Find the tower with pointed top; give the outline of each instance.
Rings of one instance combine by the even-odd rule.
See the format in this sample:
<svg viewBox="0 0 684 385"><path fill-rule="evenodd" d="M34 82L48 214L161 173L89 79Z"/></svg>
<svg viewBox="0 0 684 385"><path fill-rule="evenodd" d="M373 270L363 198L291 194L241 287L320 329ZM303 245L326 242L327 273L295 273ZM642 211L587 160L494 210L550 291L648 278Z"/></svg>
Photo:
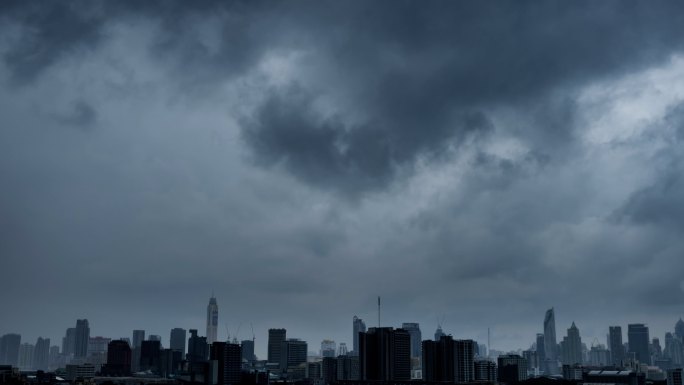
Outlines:
<svg viewBox="0 0 684 385"><path fill-rule="evenodd" d="M212 294L207 309L206 333L207 343L209 344L213 343L217 341L218 319L218 307L216 299Z"/></svg>

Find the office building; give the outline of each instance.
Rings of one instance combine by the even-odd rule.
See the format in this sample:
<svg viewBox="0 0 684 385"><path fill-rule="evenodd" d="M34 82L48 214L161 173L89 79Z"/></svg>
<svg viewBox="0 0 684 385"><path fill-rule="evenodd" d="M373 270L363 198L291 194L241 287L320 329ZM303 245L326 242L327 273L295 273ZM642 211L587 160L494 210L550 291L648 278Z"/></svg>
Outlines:
<svg viewBox="0 0 684 385"><path fill-rule="evenodd" d="M583 363L582 354L582 344L579 331L574 322L573 322L571 326L567 331L567 336L563 339L561 352L562 352L561 358L564 365L570 365L581 364Z"/></svg>
<svg viewBox="0 0 684 385"><path fill-rule="evenodd" d="M674 330L675 330L674 334L680 341L684 341L684 322L681 318L676 322L675 326Z"/></svg>
<svg viewBox="0 0 684 385"><path fill-rule="evenodd" d="M343 342L339 344L338 351L337 355L340 356L340 355L345 356L349 354L348 349L346 343Z"/></svg>
<svg viewBox="0 0 684 385"><path fill-rule="evenodd" d="M415 357L420 358L421 356L421 350L422 336L420 328L418 323L402 323L402 329L406 330L409 334L411 338L411 357Z"/></svg>
<svg viewBox="0 0 684 385"><path fill-rule="evenodd" d="M37 342L34 349L33 358L33 365L32 363L33 370L41 370L46 371L48 370L50 353L50 339L46 338L38 337Z"/></svg>
<svg viewBox="0 0 684 385"><path fill-rule="evenodd" d="M630 358L644 364L650 365L649 339L649 328L644 324L628 324L628 334L629 358Z"/></svg>
<svg viewBox="0 0 684 385"><path fill-rule="evenodd" d="M87 357L88 351L88 344L90 337L90 331L89 324L87 319L79 319L76 324L75 333L74 357L84 359Z"/></svg>
<svg viewBox="0 0 684 385"><path fill-rule="evenodd" d="M307 342L297 339L288 339L282 342L281 341L280 363L279 367L286 378L295 380L302 379L305 377L307 357Z"/></svg>
<svg viewBox="0 0 684 385"><path fill-rule="evenodd" d="M434 341L439 341L441 338L442 337L446 335L443 331L441 325L438 325L438 326L434 334Z"/></svg>
<svg viewBox="0 0 684 385"><path fill-rule="evenodd" d="M359 333L365 333L367 329L365 324L361 318L354 316L353 319L353 354L358 356L359 348Z"/></svg>
<svg viewBox="0 0 684 385"><path fill-rule="evenodd" d="M14 367L18 366L19 351L21 343L21 336L18 334L4 334L0 339L0 364L5 365L9 365Z"/></svg>
<svg viewBox="0 0 684 385"><path fill-rule="evenodd" d="M281 345L286 339L286 329L269 329L268 334L268 343L267 362L277 364L279 368L281 360Z"/></svg>
<svg viewBox="0 0 684 385"><path fill-rule="evenodd" d="M537 360L535 363L535 367L539 369L540 371L543 370L543 363L546 357L545 352L545 347L544 334L540 333L539 332L536 336L536 342Z"/></svg>
<svg viewBox="0 0 684 385"><path fill-rule="evenodd" d="M672 369L667 371L667 385L683 385L682 380L682 372L683 372L682 368L678 368L676 369ZM681 322L681 318L680 321L678 322Z"/></svg>
<svg viewBox="0 0 684 385"><path fill-rule="evenodd" d="M554 309L552 308L546 311L543 325L544 329L544 345L545 359L550 360L557 360L557 344L555 324L555 316Z"/></svg>
<svg viewBox="0 0 684 385"><path fill-rule="evenodd" d="M95 375L95 369L94 365L87 363L83 364L72 364L66 365L66 380L73 381L79 379L84 379L93 378Z"/></svg>
<svg viewBox="0 0 684 385"><path fill-rule="evenodd" d="M337 359L332 357L323 357L321 361L321 378L324 384L329 384L332 382L337 380Z"/></svg>
<svg viewBox="0 0 684 385"><path fill-rule="evenodd" d="M359 347L360 379L364 381L408 381L411 377L410 344L410 335L405 329L394 329L390 327L382 327L380 328L369 328L366 333L359 333Z"/></svg>
<svg viewBox="0 0 684 385"><path fill-rule="evenodd" d="M244 341L241 341L242 357L244 361L245 359L250 365L254 363L255 360L256 362L256 357L254 353L254 340L243 340Z"/></svg>
<svg viewBox="0 0 684 385"><path fill-rule="evenodd" d="M206 332L206 339L208 344L212 344L213 342L217 341L218 321L218 307L216 299L212 294L212 296L207 307Z"/></svg>
<svg viewBox="0 0 684 385"><path fill-rule="evenodd" d="M495 363L488 360L478 360L474 362L474 374L476 382L489 382L494 383L497 379L497 368Z"/></svg>
<svg viewBox="0 0 684 385"><path fill-rule="evenodd" d="M114 340L109 342L107 349L107 361L102 370L104 374L111 376L127 376L131 374L131 369L132 351L127 341L119 340Z"/></svg>
<svg viewBox="0 0 684 385"><path fill-rule="evenodd" d="M160 359L161 345L160 341L156 340L147 340L142 342L141 346L140 355L140 371L149 371L153 373L160 373Z"/></svg>
<svg viewBox="0 0 684 385"><path fill-rule="evenodd" d="M337 380L359 380L360 375L359 356L341 355L336 358Z"/></svg>
<svg viewBox="0 0 684 385"><path fill-rule="evenodd" d="M450 336L442 336L439 341L426 340L422 342L422 368L423 380L431 382L451 382L464 383L474 381L475 376L474 359L474 346L475 342L471 340L455 340Z"/></svg>
<svg viewBox="0 0 684 385"><path fill-rule="evenodd" d="M186 358L188 362L193 363L201 363L206 361L209 353L209 346L206 337L202 337L197 335L197 329L189 329L190 336L188 342Z"/></svg>
<svg viewBox="0 0 684 385"><path fill-rule="evenodd" d="M69 356L73 356L75 352L76 334L76 328L67 328L65 335L62 340L62 354Z"/></svg>
<svg viewBox="0 0 684 385"><path fill-rule="evenodd" d="M33 363L34 345L28 343L24 343L20 345L19 349L18 364L18 368L22 371L30 371L33 367Z"/></svg>
<svg viewBox="0 0 684 385"><path fill-rule="evenodd" d="M242 360L242 347L238 344L223 342L214 342L210 347L210 360L217 361L218 367L218 385L239 385L241 380Z"/></svg>
<svg viewBox="0 0 684 385"><path fill-rule="evenodd" d="M621 368L625 359L625 352L622 337L622 332L620 326L610 326L609 328L608 341L607 345L610 351L611 361L613 365Z"/></svg>
<svg viewBox="0 0 684 385"><path fill-rule="evenodd" d="M170 331L169 348L172 350L180 352L182 356L185 354L186 338L186 330L181 328L175 328Z"/></svg>
<svg viewBox="0 0 684 385"><path fill-rule="evenodd" d="M145 330L133 330L132 343L131 350L132 348L131 371L136 372L140 370L140 356L142 343L145 339Z"/></svg>
<svg viewBox="0 0 684 385"><path fill-rule="evenodd" d="M326 339L321 342L320 355L322 357L336 357L336 345L335 341Z"/></svg>
<svg viewBox="0 0 684 385"><path fill-rule="evenodd" d="M517 383L527 379L527 361L522 357L515 354L508 354L498 356L498 371L497 378L500 383L509 384Z"/></svg>

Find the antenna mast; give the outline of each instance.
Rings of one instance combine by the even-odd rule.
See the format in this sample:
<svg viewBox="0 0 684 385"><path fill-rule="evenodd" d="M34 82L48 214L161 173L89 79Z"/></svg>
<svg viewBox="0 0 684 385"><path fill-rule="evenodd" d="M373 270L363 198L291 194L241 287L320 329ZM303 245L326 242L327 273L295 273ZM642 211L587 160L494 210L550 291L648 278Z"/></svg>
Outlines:
<svg viewBox="0 0 684 385"><path fill-rule="evenodd" d="M378 297L378 328L382 327L381 326L381 300L379 295Z"/></svg>

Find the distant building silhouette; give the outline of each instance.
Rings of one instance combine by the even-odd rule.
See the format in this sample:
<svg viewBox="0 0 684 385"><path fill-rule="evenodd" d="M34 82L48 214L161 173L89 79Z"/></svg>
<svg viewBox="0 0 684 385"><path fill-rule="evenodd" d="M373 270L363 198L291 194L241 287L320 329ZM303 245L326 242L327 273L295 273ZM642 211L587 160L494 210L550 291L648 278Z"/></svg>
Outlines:
<svg viewBox="0 0 684 385"><path fill-rule="evenodd" d="M145 340L145 330L133 330L132 345L131 347L132 351L132 356L131 371L136 372L140 370L140 358L142 342Z"/></svg>
<svg viewBox="0 0 684 385"><path fill-rule="evenodd" d="M650 365L649 340L649 328L644 324L628 324L628 341L630 358L635 359L641 363Z"/></svg>
<svg viewBox="0 0 684 385"><path fill-rule="evenodd" d="M181 353L181 357L185 355L186 338L186 330L182 328L173 328L170 333L169 347L170 349Z"/></svg>
<svg viewBox="0 0 684 385"><path fill-rule="evenodd" d="M321 342L321 344L320 353L321 357L336 357L336 345L335 341L327 339L326 339Z"/></svg>
<svg viewBox="0 0 684 385"><path fill-rule="evenodd" d="M678 368L676 369L672 369L667 371L667 385L683 385L683 377L682 379L683 370L682 368Z"/></svg>
<svg viewBox="0 0 684 385"><path fill-rule="evenodd" d="M241 341L241 352L243 360L246 360L250 365L250 366L256 361L254 342L253 340L245 340Z"/></svg>
<svg viewBox="0 0 684 385"><path fill-rule="evenodd" d="M344 355L339 355L336 359L337 376L337 380L360 380L360 369L359 358L358 356Z"/></svg>
<svg viewBox="0 0 684 385"><path fill-rule="evenodd" d="M66 331L65 336L62 341L62 354L69 356L73 356L75 352L76 334L76 328L68 328Z"/></svg>
<svg viewBox="0 0 684 385"><path fill-rule="evenodd" d="M563 364L568 365L583 364L582 355L582 344L579 331L574 322L573 322L571 326L567 331L567 335L561 343L562 360Z"/></svg>
<svg viewBox="0 0 684 385"><path fill-rule="evenodd" d="M557 344L555 324L555 316L554 309L552 308L546 311L544 322L544 342L545 344L544 349L545 355L544 359L557 360Z"/></svg>
<svg viewBox="0 0 684 385"><path fill-rule="evenodd" d="M426 340L422 342L422 366L423 380L430 382L451 382L464 383L474 381L475 376L474 359L474 348L475 342L471 340L455 340L450 336L442 336L439 341Z"/></svg>
<svg viewBox="0 0 684 385"><path fill-rule="evenodd" d="M537 354L536 356L537 360L535 363L535 367L539 369L539 370L543 370L543 363L546 357L545 352L545 345L544 334L539 332L536 336L536 348Z"/></svg>
<svg viewBox="0 0 684 385"><path fill-rule="evenodd" d="M286 329L269 329L268 334L268 343L267 362L277 364L280 369L281 355L281 345L286 339Z"/></svg>
<svg viewBox="0 0 684 385"><path fill-rule="evenodd" d="M608 342L608 347L610 351L611 363L616 366L621 367L625 359L625 352L622 337L622 330L620 326L609 326Z"/></svg>
<svg viewBox="0 0 684 385"><path fill-rule="evenodd" d="M212 294L212 296L207 307L206 332L206 339L208 344L212 344L213 342L217 341L218 321L218 307L216 299Z"/></svg>
<svg viewBox="0 0 684 385"><path fill-rule="evenodd" d="M359 333L365 333L367 329L365 324L361 318L354 316L353 319L353 354L358 356L359 352Z"/></svg>
<svg viewBox="0 0 684 385"><path fill-rule="evenodd" d="M111 376L126 376L130 375L131 371L132 350L127 342L122 340L113 340L108 344L107 355L107 362L102 370L104 374Z"/></svg>
<svg viewBox="0 0 684 385"><path fill-rule="evenodd" d="M79 319L76 324L75 333L74 358L86 358L88 353L88 344L90 337L90 330L89 325L87 319Z"/></svg>
<svg viewBox="0 0 684 385"><path fill-rule="evenodd" d="M338 351L338 356L345 356L349 354L348 349L346 343L343 342L339 344Z"/></svg>
<svg viewBox="0 0 684 385"><path fill-rule="evenodd" d="M49 364L50 339L46 338L38 337L34 350L33 357L33 362L32 366L33 370L40 370L47 371Z"/></svg>
<svg viewBox="0 0 684 385"><path fill-rule="evenodd" d="M21 336L18 334L4 334L0 339L0 364L6 365L10 365L14 367L18 366L19 351L21 343Z"/></svg>
<svg viewBox="0 0 684 385"><path fill-rule="evenodd" d="M306 342L298 339L287 339L281 343L280 362L279 366L282 372L286 374L286 378L296 380L304 379L306 370L307 355L308 351Z"/></svg>
<svg viewBox="0 0 684 385"><path fill-rule="evenodd" d="M148 340L142 342L141 346L140 365L140 371L150 371L154 373L159 373L161 360L160 361L161 345L160 341L156 340Z"/></svg>
<svg viewBox="0 0 684 385"><path fill-rule="evenodd" d="M441 337L446 335L443 331L441 325L438 325L438 326L434 334L434 341L438 341L442 338Z"/></svg>
<svg viewBox="0 0 684 385"><path fill-rule="evenodd" d="M494 383L497 379L497 367L495 363L488 360L478 360L474 362L474 376L476 382L487 382Z"/></svg>
<svg viewBox="0 0 684 385"><path fill-rule="evenodd" d="M329 384L337 380L337 359L332 357L323 357L321 363L321 377L324 384Z"/></svg>
<svg viewBox="0 0 684 385"><path fill-rule="evenodd" d="M390 327L382 327L380 328L369 328L367 332L359 334L359 345L360 379L364 381L407 381L411 379L410 346L410 335L405 329L394 329Z"/></svg>
<svg viewBox="0 0 684 385"><path fill-rule="evenodd" d="M197 335L197 329L189 329L190 336L188 340L188 344L186 358L189 363L202 363L206 361L209 353L209 346L206 337L201 337Z"/></svg>
<svg viewBox="0 0 684 385"><path fill-rule="evenodd" d="M415 357L420 358L421 356L421 350L422 336L420 328L418 323L403 323L401 328L408 332L411 337L411 357Z"/></svg>
<svg viewBox="0 0 684 385"><path fill-rule="evenodd" d="M508 354L506 355L502 355L498 357L498 382L506 384L512 384L527 380L527 363L524 358L516 354Z"/></svg>
<svg viewBox="0 0 684 385"><path fill-rule="evenodd" d="M33 364L34 345L28 343L24 343L19 346L18 368L23 371L28 371L32 370Z"/></svg>
<svg viewBox="0 0 684 385"><path fill-rule="evenodd" d="M218 364L218 385L239 385L241 380L242 358L242 349L240 345L226 342L214 342L210 348L210 360L215 360Z"/></svg>
<svg viewBox="0 0 684 385"><path fill-rule="evenodd" d="M672 333L669 332L665 334L665 343L664 356L670 360L670 365L673 367L681 367L684 363L684 350L682 341L675 337Z"/></svg>
<svg viewBox="0 0 684 385"><path fill-rule="evenodd" d="M675 326L674 330L675 330L674 334L680 341L684 341L684 322L681 317L676 323Z"/></svg>

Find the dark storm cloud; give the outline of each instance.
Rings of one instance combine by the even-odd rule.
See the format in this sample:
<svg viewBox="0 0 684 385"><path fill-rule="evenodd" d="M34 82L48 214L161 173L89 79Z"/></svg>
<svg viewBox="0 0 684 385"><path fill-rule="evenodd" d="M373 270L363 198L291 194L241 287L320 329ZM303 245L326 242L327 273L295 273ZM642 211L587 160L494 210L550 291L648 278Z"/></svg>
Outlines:
<svg viewBox="0 0 684 385"><path fill-rule="evenodd" d="M603 329L611 319L650 322L651 317L667 317L681 305L682 243L676 236L684 220L682 210L681 107L662 113L648 103L633 109L612 106L631 93L606 92L648 69L665 67L682 49L683 5L678 2L583 1L513 2L309 2L287 3L162 1L156 2L73 2L44 3L6 2L0 4L1 77L14 87L0 87L0 176L0 255L7 278L0 281L0 295L16 312L0 315L0 324L31 334L48 327L42 314L56 314L49 331L55 338L78 317L90 317L94 329L115 338L134 329L202 326L205 297L215 288L227 322L253 321L259 339L268 327L287 327L291 336L309 338L310 350L325 336L349 342L349 320L353 314L374 319L375 294L387 299L386 322L420 321L427 336L436 320L448 314L451 331L481 339L485 323L499 324L503 347L520 347L533 340L547 306L562 306L560 317L582 317ZM614 133L623 122L639 121L639 134ZM657 81L659 87L676 87L677 76ZM587 105L587 94L598 95L600 108ZM643 119L634 110L657 111ZM28 276L33 279L31 293L24 290Z"/></svg>

